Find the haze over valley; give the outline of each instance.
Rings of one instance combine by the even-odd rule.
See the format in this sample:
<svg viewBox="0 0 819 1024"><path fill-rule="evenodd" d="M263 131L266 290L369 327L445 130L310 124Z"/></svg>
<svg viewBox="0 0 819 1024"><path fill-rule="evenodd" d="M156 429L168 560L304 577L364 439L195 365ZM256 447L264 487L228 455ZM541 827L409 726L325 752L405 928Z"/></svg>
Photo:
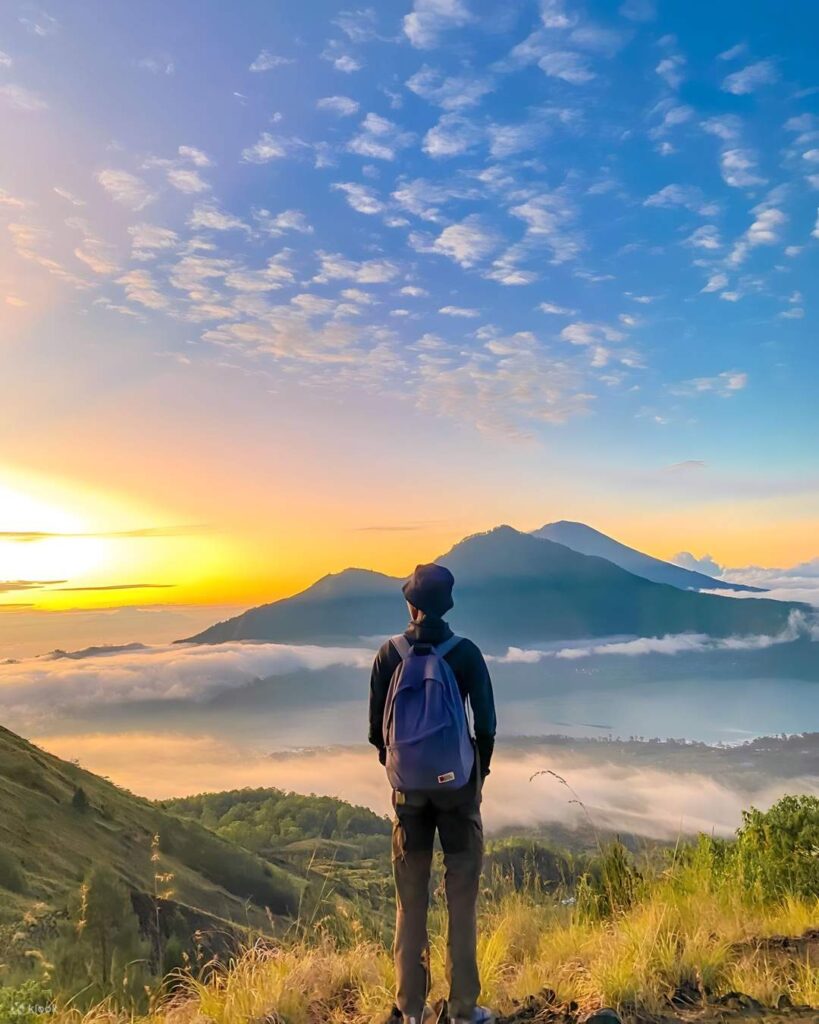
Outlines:
<svg viewBox="0 0 819 1024"><path fill-rule="evenodd" d="M466 539L439 558L457 577L452 624L484 646L495 686L500 726L494 777L487 794L486 823L493 830L520 825L578 825L577 816L557 791L543 796L526 782L543 767L569 775L608 826L661 838L674 828L731 830L748 799L767 805L795 784L806 793L818 790L814 760L784 767L776 750L760 753L728 779L717 763L695 755L682 778L674 744L644 744L652 756L616 765L622 741L639 751L646 740L682 740L740 748L759 736L819 732L819 621L812 603L773 600L768 590L651 559L579 524L558 523L528 535L505 526ZM323 578L300 594L238 615L177 644L102 646L7 660L0 668L5 725L54 751L147 796L162 798L208 789L272 785L342 797L384 812L387 793L365 738L369 666L382 637L401 629L406 616L398 579L357 568ZM628 810L618 794L630 792Z"/></svg>

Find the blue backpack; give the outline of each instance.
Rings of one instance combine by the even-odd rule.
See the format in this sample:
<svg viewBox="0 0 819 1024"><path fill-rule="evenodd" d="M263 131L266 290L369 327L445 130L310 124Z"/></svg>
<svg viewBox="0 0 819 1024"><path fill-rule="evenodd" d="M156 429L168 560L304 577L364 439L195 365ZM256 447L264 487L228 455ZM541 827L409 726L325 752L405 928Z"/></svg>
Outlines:
<svg viewBox="0 0 819 1024"><path fill-rule="evenodd" d="M387 749L386 768L389 780L394 789L402 791L429 791L456 789L466 785L471 777L475 756L467 720L465 705L452 669L444 657L461 639L454 635L438 646L424 645L412 646L403 634L390 639L402 659L393 674L387 694L383 722L383 734Z"/></svg>

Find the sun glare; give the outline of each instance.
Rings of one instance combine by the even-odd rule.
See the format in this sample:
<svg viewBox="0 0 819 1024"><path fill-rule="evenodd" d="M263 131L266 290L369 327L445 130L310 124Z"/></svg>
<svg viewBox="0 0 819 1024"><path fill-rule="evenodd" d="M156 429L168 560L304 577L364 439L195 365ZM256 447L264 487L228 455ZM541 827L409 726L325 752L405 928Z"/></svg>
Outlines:
<svg viewBox="0 0 819 1024"><path fill-rule="evenodd" d="M229 574L229 566L236 564L237 553L224 538L195 526L189 528L169 510L150 509L125 497L94 491L72 481L26 475L0 467L0 606L34 606L38 609L99 608L139 604L213 601L219 594L220 581Z"/></svg>
<svg viewBox="0 0 819 1024"><path fill-rule="evenodd" d="M0 576L5 581L35 581L66 580L91 572L100 565L103 546L99 538L81 536L89 531L89 523L61 503L44 499L20 488L0 482Z"/></svg>

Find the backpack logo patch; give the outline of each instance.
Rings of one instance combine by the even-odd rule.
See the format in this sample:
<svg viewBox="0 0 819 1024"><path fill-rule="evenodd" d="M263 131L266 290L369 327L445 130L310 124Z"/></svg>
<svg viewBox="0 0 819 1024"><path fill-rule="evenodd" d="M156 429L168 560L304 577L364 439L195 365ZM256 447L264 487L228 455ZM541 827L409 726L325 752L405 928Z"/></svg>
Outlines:
<svg viewBox="0 0 819 1024"><path fill-rule="evenodd" d="M455 780L455 772L448 772L444 774L438 775L437 780L439 784L444 784Z"/></svg>

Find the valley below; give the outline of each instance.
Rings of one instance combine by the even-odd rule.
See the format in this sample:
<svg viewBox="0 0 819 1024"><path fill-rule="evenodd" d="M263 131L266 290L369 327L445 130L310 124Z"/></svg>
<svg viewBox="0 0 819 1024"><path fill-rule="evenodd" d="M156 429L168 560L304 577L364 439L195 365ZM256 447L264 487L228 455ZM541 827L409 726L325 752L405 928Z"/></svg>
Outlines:
<svg viewBox="0 0 819 1024"><path fill-rule="evenodd" d="M819 780L819 631L814 608L658 561L572 524L551 524L589 553L504 527L465 539L443 558L461 581L452 624L480 642L492 677L498 716L495 755L482 793L486 855L480 901L482 978L503 1024L576 1024L608 1003L630 1024L694 1024L815 1019L817 890L815 855ZM243 613L182 642L91 647L6 659L0 666L3 725L0 735L0 887L10 894L0 914L0 999L40 991L56 995L48 1020L92 1024L117 975L119 1009L151 1024L284 1021L371 1024L390 1006L392 917L390 789L367 735L370 666L383 635L402 626L399 580L352 568L320 580L300 594ZM432 891L432 958L440 992L445 912L436 858ZM100 959L87 930L90 919L117 955Z"/></svg>

